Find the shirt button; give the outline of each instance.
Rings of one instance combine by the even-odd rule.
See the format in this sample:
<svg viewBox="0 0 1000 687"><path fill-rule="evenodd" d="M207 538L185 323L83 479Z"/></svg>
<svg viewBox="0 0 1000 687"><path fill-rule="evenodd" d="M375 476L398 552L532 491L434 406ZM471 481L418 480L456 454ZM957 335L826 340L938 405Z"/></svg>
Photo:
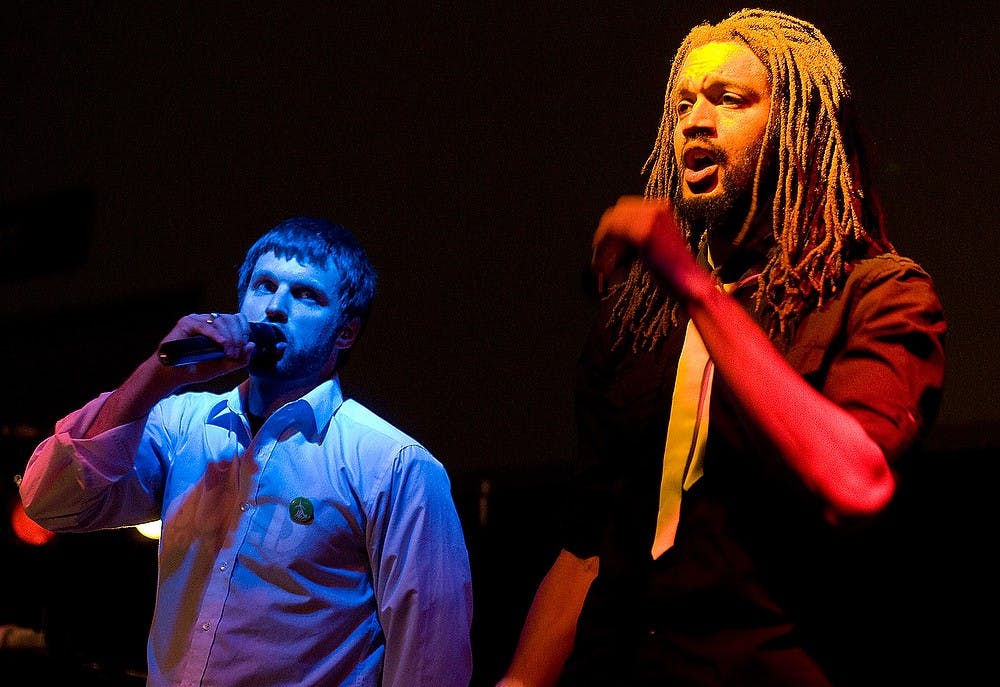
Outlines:
<svg viewBox="0 0 1000 687"><path fill-rule="evenodd" d="M209 622L206 622L202 623L201 628L204 632L209 630L211 626Z"/></svg>
<svg viewBox="0 0 1000 687"><path fill-rule="evenodd" d="M219 570L224 572L227 569L228 565L226 562L224 562L219 566Z"/></svg>
<svg viewBox="0 0 1000 687"><path fill-rule="evenodd" d="M240 505L240 510L244 512L248 510L249 508L249 503L245 502L241 502Z"/></svg>

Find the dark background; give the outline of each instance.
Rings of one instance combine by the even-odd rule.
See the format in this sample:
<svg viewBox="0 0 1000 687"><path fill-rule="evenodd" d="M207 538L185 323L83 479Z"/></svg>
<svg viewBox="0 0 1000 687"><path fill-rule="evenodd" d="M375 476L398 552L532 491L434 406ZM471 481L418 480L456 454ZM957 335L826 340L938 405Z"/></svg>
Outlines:
<svg viewBox="0 0 1000 687"><path fill-rule="evenodd" d="M13 504L13 479L55 419L121 381L185 312L235 309L235 270L254 237L286 216L308 214L343 222L361 238L382 276L373 319L343 377L345 391L424 442L449 469L466 529L477 586L477 681L489 685L509 656L527 603L552 554L558 484L574 451L569 377L595 303L583 288L590 238L600 213L620 195L641 192L672 53L690 26L739 8L733 3L600 2L278 3L16 2L0 7L0 284L0 358L7 364L0 410L0 475L3 497ZM839 52L876 150L876 172L897 246L934 275L950 323L945 403L924 452L914 463L872 578L893 597L894 642L915 658L908 668L974 673L986 639L965 623L993 612L992 503L1000 423L997 288L998 110L997 3L881 4L853 1L766 3L817 23ZM0 621L47 627L62 657L106 679L139 668L156 551L123 532L59 537L45 548L25 548L6 532Z"/></svg>

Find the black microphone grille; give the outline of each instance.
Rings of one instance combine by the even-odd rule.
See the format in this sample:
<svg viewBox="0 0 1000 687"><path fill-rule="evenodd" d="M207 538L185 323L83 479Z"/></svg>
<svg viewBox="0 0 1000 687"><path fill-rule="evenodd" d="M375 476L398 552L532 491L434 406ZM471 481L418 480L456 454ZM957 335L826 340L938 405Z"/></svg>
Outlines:
<svg viewBox="0 0 1000 687"><path fill-rule="evenodd" d="M260 348L270 348L278 343L286 341L286 337L280 327L272 323L266 322L249 322L250 332L249 338Z"/></svg>

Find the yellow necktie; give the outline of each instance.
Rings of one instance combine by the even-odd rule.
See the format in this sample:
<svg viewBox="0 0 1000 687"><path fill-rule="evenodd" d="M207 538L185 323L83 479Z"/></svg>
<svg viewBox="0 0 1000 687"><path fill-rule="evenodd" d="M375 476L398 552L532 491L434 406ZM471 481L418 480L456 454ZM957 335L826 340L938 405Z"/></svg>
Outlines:
<svg viewBox="0 0 1000 687"><path fill-rule="evenodd" d="M679 361L673 394L664 453L660 492L660 501L655 535L651 551L652 557L656 559L672 546L679 520L682 491L686 491L701 477L703 469L702 462L707 434L710 396L714 367L693 322L689 320Z"/></svg>

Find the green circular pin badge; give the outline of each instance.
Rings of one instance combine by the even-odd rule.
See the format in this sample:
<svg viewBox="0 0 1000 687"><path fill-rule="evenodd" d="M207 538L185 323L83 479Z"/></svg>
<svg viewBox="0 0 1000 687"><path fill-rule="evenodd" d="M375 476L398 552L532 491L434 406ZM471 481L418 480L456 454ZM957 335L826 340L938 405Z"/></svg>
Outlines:
<svg viewBox="0 0 1000 687"><path fill-rule="evenodd" d="M292 520L300 524L308 524L312 522L314 518L314 508L312 503L306 497L296 497L289 503L289 512Z"/></svg>

